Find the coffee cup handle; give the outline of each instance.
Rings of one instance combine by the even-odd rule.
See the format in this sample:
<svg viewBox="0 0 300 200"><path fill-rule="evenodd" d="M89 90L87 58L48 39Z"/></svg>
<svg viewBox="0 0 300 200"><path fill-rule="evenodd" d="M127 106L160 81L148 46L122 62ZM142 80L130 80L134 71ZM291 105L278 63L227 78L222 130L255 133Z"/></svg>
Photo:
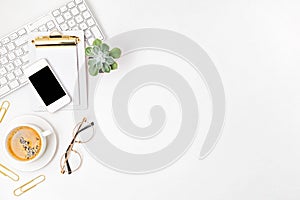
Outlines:
<svg viewBox="0 0 300 200"><path fill-rule="evenodd" d="M53 131L49 130L45 130L47 131L44 131L40 134L44 137L45 137L53 133Z"/></svg>

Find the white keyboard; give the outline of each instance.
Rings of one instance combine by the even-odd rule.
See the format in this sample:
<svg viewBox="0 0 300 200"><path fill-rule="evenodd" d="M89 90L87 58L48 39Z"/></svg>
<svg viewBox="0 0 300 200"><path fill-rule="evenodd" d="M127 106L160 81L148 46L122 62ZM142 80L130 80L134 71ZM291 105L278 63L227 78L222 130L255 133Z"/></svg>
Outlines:
<svg viewBox="0 0 300 200"><path fill-rule="evenodd" d="M104 36L100 28L84 0L76 0L70 2L63 6L47 14L46 16L42 17L36 21L28 24L7 35L0 39L0 98L5 96L28 83L27 77L23 74L23 69L29 63L28 46L28 33L40 31L43 32L55 30L59 30L63 31L70 30L83 30L85 33L85 38L88 45L91 45L95 38L104 39Z"/></svg>

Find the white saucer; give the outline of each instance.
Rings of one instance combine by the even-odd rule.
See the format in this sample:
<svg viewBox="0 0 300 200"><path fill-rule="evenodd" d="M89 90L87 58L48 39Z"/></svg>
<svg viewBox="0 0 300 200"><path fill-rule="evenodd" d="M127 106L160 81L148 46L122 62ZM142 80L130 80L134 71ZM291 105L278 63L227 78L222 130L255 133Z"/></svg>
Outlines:
<svg viewBox="0 0 300 200"><path fill-rule="evenodd" d="M16 126L18 124L32 124L38 127L42 130L51 130L53 133L47 136L47 144L46 149L42 156L38 159L35 161L28 163L22 163L18 162L11 158L5 153L2 153L6 155L2 157L7 165L21 171L35 171L42 168L43 167L51 161L56 151L57 145L57 141L55 131L52 127L47 121L40 117L32 115L24 115L14 119L10 122L9 123L6 130L3 134L0 134L0 140L3 141L3 144L5 143L5 139L7 135L11 128ZM5 145L0 145L0 151L2 152L6 152Z"/></svg>

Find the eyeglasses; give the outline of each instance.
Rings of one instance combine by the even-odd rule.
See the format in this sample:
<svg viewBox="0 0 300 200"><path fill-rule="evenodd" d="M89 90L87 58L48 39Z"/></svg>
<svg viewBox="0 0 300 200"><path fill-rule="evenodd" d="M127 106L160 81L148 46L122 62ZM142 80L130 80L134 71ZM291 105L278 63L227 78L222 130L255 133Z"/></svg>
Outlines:
<svg viewBox="0 0 300 200"><path fill-rule="evenodd" d="M70 174L78 170L80 167L82 163L82 157L79 152L73 149L75 143L86 143L91 140L94 134L94 123L92 122L87 122L87 118L83 118L81 122L76 125L73 130L73 138L65 153L62 155L60 163L61 169L61 173L64 174L66 173ZM79 135L80 139L76 139Z"/></svg>

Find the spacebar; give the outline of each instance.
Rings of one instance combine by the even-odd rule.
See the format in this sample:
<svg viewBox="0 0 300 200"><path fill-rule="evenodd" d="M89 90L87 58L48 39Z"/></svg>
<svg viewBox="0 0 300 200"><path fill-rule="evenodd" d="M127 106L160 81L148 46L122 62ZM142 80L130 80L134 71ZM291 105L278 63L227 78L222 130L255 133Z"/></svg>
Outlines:
<svg viewBox="0 0 300 200"><path fill-rule="evenodd" d="M47 15L45 16L44 16L40 18L36 21L28 25L28 29L31 31L33 31L33 30L38 28L40 26L45 24L51 20L53 19L48 15Z"/></svg>

